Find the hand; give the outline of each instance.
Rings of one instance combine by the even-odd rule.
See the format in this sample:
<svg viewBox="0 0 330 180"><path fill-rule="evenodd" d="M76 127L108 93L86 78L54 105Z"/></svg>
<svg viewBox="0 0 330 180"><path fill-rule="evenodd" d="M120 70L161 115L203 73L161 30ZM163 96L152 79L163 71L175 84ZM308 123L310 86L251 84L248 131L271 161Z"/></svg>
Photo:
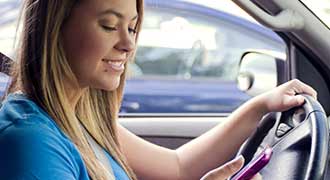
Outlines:
<svg viewBox="0 0 330 180"><path fill-rule="evenodd" d="M244 158L241 156L239 156L239 157L231 161L216 169L212 170L202 177L201 180L225 180L236 173L237 171L241 169L244 163ZM256 174L251 180L261 180L262 178L260 174Z"/></svg>
<svg viewBox="0 0 330 180"><path fill-rule="evenodd" d="M311 87L300 81L296 79L295 79L288 82L277 87L270 91L260 95L255 98L260 99L262 103L265 108L266 109L262 109L266 112L264 113L275 112L280 112L288 110L294 107L302 105L304 103L305 99L302 95L298 95L303 93L306 94L310 95L316 99L317 97L317 92Z"/></svg>

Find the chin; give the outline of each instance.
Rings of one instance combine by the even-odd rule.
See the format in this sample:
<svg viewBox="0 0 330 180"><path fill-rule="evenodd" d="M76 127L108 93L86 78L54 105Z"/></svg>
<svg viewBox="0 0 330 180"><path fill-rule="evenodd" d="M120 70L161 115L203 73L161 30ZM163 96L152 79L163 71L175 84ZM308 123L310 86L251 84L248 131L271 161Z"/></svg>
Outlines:
<svg viewBox="0 0 330 180"><path fill-rule="evenodd" d="M120 84L120 80L116 81L114 81L103 84L100 86L98 86L98 88L106 91L112 91L116 90L119 86Z"/></svg>
<svg viewBox="0 0 330 180"><path fill-rule="evenodd" d="M111 87L103 88L103 90L108 91L112 91L116 90L119 86L114 86L116 87Z"/></svg>
<svg viewBox="0 0 330 180"><path fill-rule="evenodd" d="M107 91L113 91L117 89L119 87L120 83L120 77L106 77L108 78L96 79L89 81L90 83L90 87L93 88L102 90Z"/></svg>

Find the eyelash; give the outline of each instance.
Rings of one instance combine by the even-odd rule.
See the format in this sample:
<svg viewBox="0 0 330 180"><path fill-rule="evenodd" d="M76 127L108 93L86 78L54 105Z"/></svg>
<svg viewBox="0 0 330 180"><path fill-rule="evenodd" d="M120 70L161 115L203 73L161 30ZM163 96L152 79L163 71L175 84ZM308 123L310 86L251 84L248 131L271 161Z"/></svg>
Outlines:
<svg viewBox="0 0 330 180"><path fill-rule="evenodd" d="M104 26L103 24L102 28L107 31L112 32L110 31L115 31L118 29L114 27ZM135 34L138 32L136 30L132 28L128 28L129 33Z"/></svg>
<svg viewBox="0 0 330 180"><path fill-rule="evenodd" d="M128 29L130 33L136 34L137 32L135 29L131 28Z"/></svg>
<svg viewBox="0 0 330 180"><path fill-rule="evenodd" d="M102 25L102 28L107 31L113 31L117 30L117 28L106 26Z"/></svg>

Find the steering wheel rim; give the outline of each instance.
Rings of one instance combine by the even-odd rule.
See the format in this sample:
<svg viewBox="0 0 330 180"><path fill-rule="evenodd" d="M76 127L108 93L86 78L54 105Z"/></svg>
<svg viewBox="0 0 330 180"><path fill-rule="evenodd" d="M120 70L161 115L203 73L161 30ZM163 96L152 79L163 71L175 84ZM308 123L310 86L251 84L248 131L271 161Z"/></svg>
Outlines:
<svg viewBox="0 0 330 180"><path fill-rule="evenodd" d="M264 116L255 132L250 137L241 147L238 153L238 155L242 154L245 158L245 164L247 164L259 150L263 148L263 146L269 145L273 147L273 156L268 165L263 169L261 171L263 178L269 180L277 179L296 180L315 180L324 179L325 176L329 158L329 122L321 105L309 95L302 95L306 98L304 105L300 107L294 108L288 111L280 113L270 113ZM300 122L294 122L298 120Z"/></svg>

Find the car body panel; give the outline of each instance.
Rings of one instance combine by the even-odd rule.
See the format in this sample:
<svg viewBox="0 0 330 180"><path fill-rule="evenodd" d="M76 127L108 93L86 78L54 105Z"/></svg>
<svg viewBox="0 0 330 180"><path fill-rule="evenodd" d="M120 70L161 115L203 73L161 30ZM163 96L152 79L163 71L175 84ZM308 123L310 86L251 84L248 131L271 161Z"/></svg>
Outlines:
<svg viewBox="0 0 330 180"><path fill-rule="evenodd" d="M126 90L123 102L122 109L126 109L131 113L200 113L204 112L211 113L230 113L250 97L238 89L236 83L232 82L227 82L215 80L214 81L206 80L158 80L160 79L152 80L136 79L134 80L129 80L126 85Z"/></svg>

